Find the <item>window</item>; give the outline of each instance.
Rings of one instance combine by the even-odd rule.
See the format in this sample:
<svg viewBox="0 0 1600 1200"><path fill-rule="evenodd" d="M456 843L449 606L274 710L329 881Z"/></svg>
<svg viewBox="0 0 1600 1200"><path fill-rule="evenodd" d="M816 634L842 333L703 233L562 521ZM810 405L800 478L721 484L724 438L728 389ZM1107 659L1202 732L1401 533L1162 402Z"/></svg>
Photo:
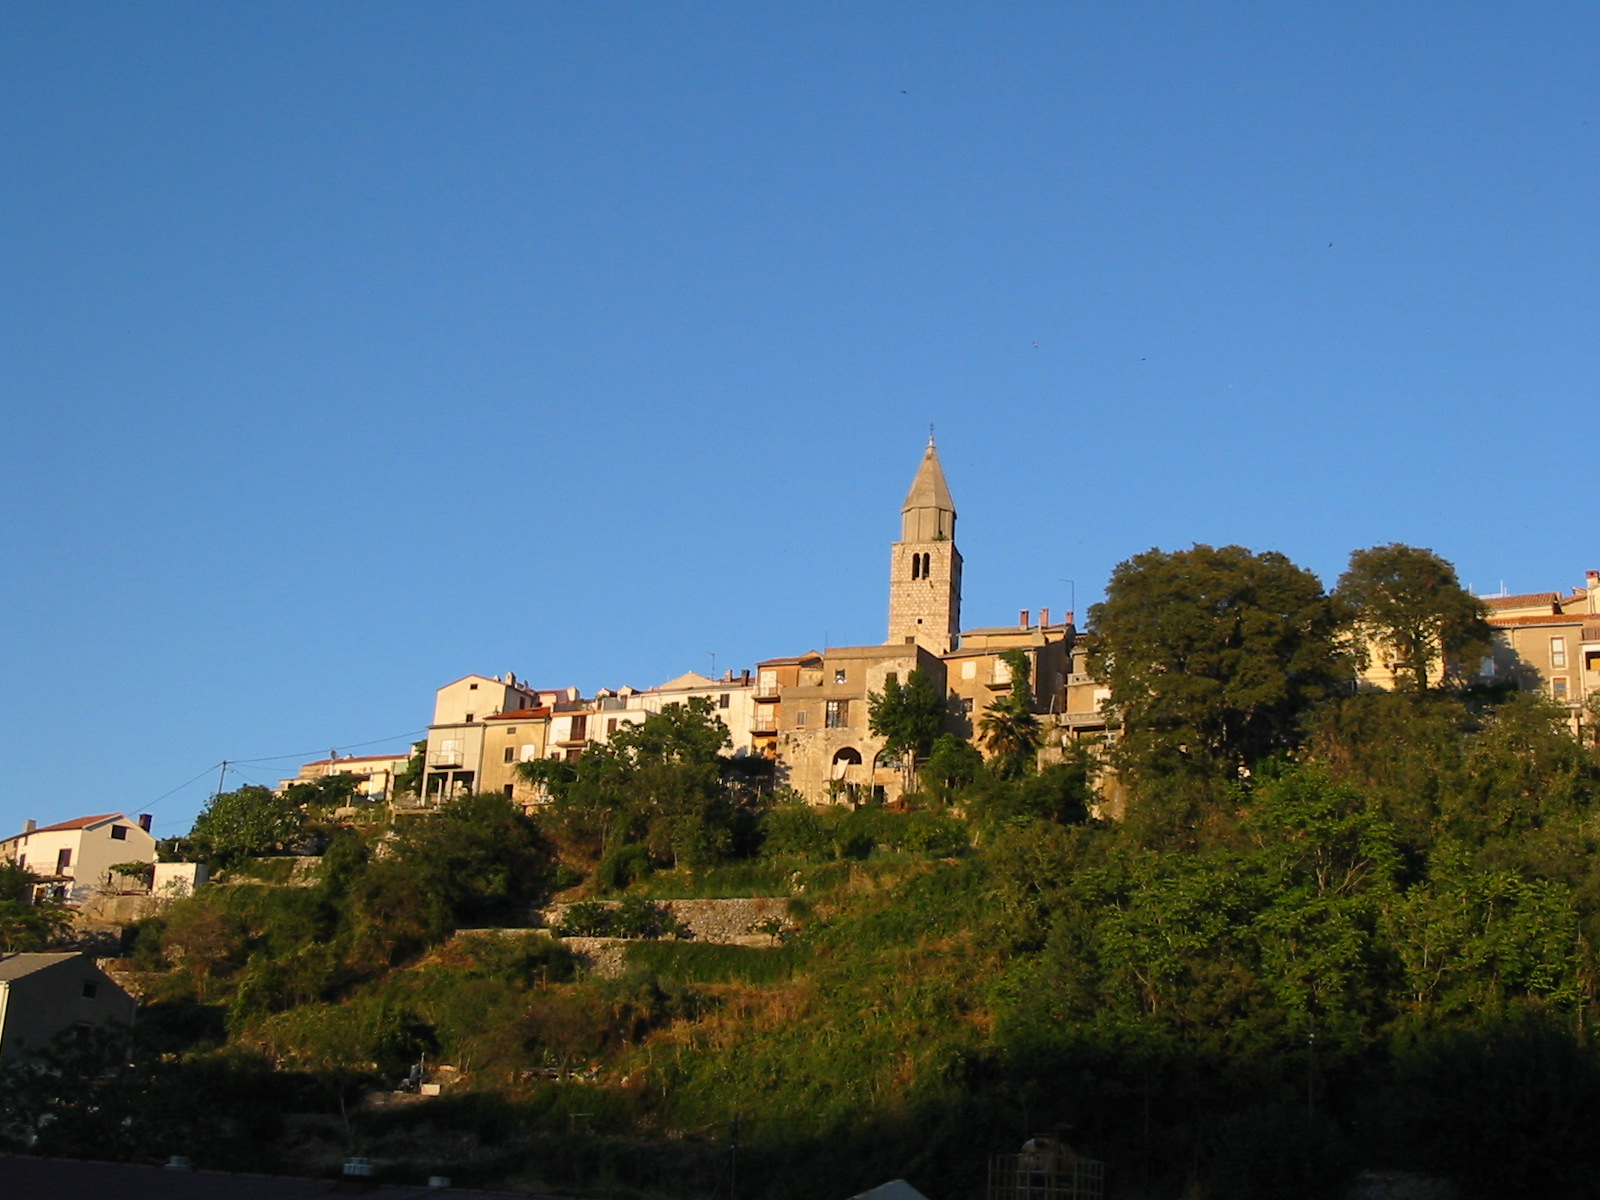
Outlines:
<svg viewBox="0 0 1600 1200"><path fill-rule="evenodd" d="M962 711L966 715L970 715L974 710L974 699L969 697L967 698L962 698L960 702Z"/></svg>
<svg viewBox="0 0 1600 1200"><path fill-rule="evenodd" d="M978 662L974 659L967 659L962 662L961 667L961 678L969 680L976 678Z"/></svg>
<svg viewBox="0 0 1600 1200"><path fill-rule="evenodd" d="M469 684L469 690L478 690L478 684L474 682Z"/></svg>
<svg viewBox="0 0 1600 1200"><path fill-rule="evenodd" d="M570 727L569 740L585 740L587 735L587 715L577 715L570 718Z"/></svg>
<svg viewBox="0 0 1600 1200"><path fill-rule="evenodd" d="M513 763L515 760L515 748L508 745L504 750L503 763Z"/></svg>
<svg viewBox="0 0 1600 1200"><path fill-rule="evenodd" d="M465 723L472 723L476 714L469 712L465 714Z"/></svg>
<svg viewBox="0 0 1600 1200"><path fill-rule="evenodd" d="M805 727L808 722L808 714L806 710L798 710L795 715L795 723L797 727Z"/></svg>
<svg viewBox="0 0 1600 1200"><path fill-rule="evenodd" d="M848 725L848 701L842 700L828 700L825 707L825 728L842 728Z"/></svg>
<svg viewBox="0 0 1600 1200"><path fill-rule="evenodd" d="M922 563L922 556L919 554L913 554L912 561L912 576L913 580L921 579Z"/></svg>
<svg viewBox="0 0 1600 1200"><path fill-rule="evenodd" d="M1556 677L1551 680L1552 698L1559 701L1565 701L1568 697L1568 680L1564 677Z"/></svg>
<svg viewBox="0 0 1600 1200"><path fill-rule="evenodd" d="M570 763L578 761L581 755L581 750L577 748L569 748L565 753L565 760Z"/></svg>
<svg viewBox="0 0 1600 1200"><path fill-rule="evenodd" d="M63 848L58 853L55 874L61 875L66 873L71 864L72 858L72 852L70 848Z"/></svg>
<svg viewBox="0 0 1600 1200"><path fill-rule="evenodd" d="M1550 663L1553 668L1565 668L1567 664L1565 637L1552 637L1550 641Z"/></svg>
<svg viewBox="0 0 1600 1200"><path fill-rule="evenodd" d="M504 787L504 794L509 799L513 797L514 793L514 785L510 784L506 784Z"/></svg>
<svg viewBox="0 0 1600 1200"><path fill-rule="evenodd" d="M719 695L718 704L718 709L729 709L731 700L730 694L724 693Z"/></svg>
<svg viewBox="0 0 1600 1200"><path fill-rule="evenodd" d="M608 735L615 734L618 727L618 718L609 718L607 724L607 731Z"/></svg>
<svg viewBox="0 0 1600 1200"><path fill-rule="evenodd" d="M82 989L81 993L83 998L91 1000L96 999L98 990L96 981L87 980L82 983Z"/></svg>
<svg viewBox="0 0 1600 1200"><path fill-rule="evenodd" d="M112 840L126 840L128 831L127 827L113 825L110 830L110 836Z"/></svg>
<svg viewBox="0 0 1600 1200"><path fill-rule="evenodd" d="M847 680L847 670L844 668L837 668L834 673L834 684L844 684Z"/></svg>

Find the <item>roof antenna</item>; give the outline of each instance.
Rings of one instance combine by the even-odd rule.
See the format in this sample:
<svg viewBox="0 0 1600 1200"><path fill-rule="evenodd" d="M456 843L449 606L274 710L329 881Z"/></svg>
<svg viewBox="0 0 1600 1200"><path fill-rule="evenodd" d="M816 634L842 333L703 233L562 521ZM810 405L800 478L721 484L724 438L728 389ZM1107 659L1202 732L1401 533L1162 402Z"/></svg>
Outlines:
<svg viewBox="0 0 1600 1200"><path fill-rule="evenodd" d="M934 447L934 432L935 428L933 423L929 422L929 446Z"/></svg>

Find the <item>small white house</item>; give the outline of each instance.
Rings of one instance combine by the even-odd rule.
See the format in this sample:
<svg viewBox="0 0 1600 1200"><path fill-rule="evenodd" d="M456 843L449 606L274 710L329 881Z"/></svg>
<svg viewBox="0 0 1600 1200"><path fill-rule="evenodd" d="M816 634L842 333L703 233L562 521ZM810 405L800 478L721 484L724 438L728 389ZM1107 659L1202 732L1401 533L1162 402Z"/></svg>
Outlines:
<svg viewBox="0 0 1600 1200"><path fill-rule="evenodd" d="M74 952L22 953L0 955L0 1061L13 1061L23 1053L44 1049L57 1034L71 1027L93 1027L113 1023L132 1024L138 1003L86 954Z"/></svg>
<svg viewBox="0 0 1600 1200"><path fill-rule="evenodd" d="M28 820L22 833L0 842L0 856L28 870L43 881L42 895L72 903L81 903L98 888L115 887L119 881L111 873L112 866L136 862L154 864L157 857L155 840L149 831L150 817L146 814L133 821L121 812L82 817L40 828Z"/></svg>

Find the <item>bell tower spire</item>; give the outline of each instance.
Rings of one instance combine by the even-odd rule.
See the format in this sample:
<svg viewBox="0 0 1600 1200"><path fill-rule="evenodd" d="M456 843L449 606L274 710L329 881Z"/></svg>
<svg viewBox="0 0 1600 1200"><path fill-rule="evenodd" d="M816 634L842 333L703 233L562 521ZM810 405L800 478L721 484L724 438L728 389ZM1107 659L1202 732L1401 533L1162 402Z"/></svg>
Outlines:
<svg viewBox="0 0 1600 1200"><path fill-rule="evenodd" d="M927 446L902 508L901 539L892 546L888 640L892 644L913 642L939 655L954 649L959 632L961 557L954 543L956 513L931 431Z"/></svg>

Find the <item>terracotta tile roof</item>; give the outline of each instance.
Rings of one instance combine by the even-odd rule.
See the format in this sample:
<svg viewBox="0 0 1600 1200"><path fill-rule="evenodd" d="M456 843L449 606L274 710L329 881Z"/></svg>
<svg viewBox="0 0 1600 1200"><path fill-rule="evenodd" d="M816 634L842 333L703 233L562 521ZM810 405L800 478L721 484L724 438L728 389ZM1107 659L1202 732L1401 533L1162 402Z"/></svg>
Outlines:
<svg viewBox="0 0 1600 1200"><path fill-rule="evenodd" d="M1490 616L1487 621L1491 626L1499 628L1542 625L1581 625L1584 620L1584 614L1531 614L1529 615Z"/></svg>
<svg viewBox="0 0 1600 1200"><path fill-rule="evenodd" d="M31 833L41 833L84 829L111 819L121 817L126 818L121 812L109 813L82 817L34 829Z"/></svg>
<svg viewBox="0 0 1600 1200"><path fill-rule="evenodd" d="M484 718L485 722L492 721L502 721L511 719L532 720L550 716L552 711L551 706L538 706L540 707L526 708L497 714Z"/></svg>
<svg viewBox="0 0 1600 1200"><path fill-rule="evenodd" d="M798 656L774 658L760 661L757 666L768 666L795 665L819 659L821 655L816 651L811 651Z"/></svg>
<svg viewBox="0 0 1600 1200"><path fill-rule="evenodd" d="M1551 605L1557 603L1561 598L1558 592L1535 593L1501 596L1479 597L1490 610L1532 607L1538 605Z"/></svg>

